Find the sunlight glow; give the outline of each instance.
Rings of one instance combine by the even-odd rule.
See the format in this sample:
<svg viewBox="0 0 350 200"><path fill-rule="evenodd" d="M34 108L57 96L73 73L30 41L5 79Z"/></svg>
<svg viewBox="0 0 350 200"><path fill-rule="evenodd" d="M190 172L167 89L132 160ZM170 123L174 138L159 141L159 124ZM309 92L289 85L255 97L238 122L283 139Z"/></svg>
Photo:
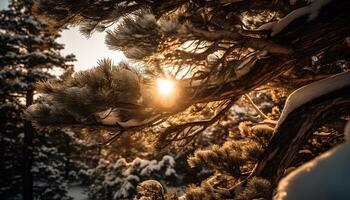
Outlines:
<svg viewBox="0 0 350 200"><path fill-rule="evenodd" d="M161 79L161 78L157 80L157 84L158 92L161 96L169 96L173 94L175 86L174 82L170 80L165 79Z"/></svg>

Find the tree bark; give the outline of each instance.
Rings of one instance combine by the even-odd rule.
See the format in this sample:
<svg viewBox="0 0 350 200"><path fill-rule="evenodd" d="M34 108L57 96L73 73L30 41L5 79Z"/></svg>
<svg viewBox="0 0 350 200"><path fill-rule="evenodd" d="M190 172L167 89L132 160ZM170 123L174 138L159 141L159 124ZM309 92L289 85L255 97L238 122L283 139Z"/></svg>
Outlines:
<svg viewBox="0 0 350 200"><path fill-rule="evenodd" d="M336 119L340 116L346 114L350 114L350 86L348 86L317 98L303 105L291 112L279 127L275 131L275 133L270 143L263 153L258 163L251 176L256 176L264 178L270 181L273 189L277 184L284 174L285 170L291 163L301 146L306 143L316 128L319 127L325 123Z"/></svg>
<svg viewBox="0 0 350 200"><path fill-rule="evenodd" d="M33 144L34 130L30 121L25 120L24 123L24 134L23 155L23 200L32 200L33 198L33 177L31 171L33 160ZM30 106L33 102L33 95L34 91L32 90L28 90L26 96L26 107Z"/></svg>

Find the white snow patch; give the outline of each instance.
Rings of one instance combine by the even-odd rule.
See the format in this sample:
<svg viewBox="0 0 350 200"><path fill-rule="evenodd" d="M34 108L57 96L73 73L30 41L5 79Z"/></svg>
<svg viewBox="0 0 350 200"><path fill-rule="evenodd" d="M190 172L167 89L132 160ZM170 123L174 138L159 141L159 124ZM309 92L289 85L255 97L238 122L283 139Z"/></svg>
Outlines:
<svg viewBox="0 0 350 200"><path fill-rule="evenodd" d="M68 196L72 197L75 200L88 200L88 196L85 192L86 188L82 187L83 186L74 185L72 186L70 186L68 190Z"/></svg>
<svg viewBox="0 0 350 200"><path fill-rule="evenodd" d="M302 87L298 89L291 94L286 101L285 106L282 113L280 118L278 121L276 128L282 123L293 110L314 99L321 96L341 88L350 85L350 70L330 77L310 84Z"/></svg>
<svg viewBox="0 0 350 200"><path fill-rule="evenodd" d="M74 138L75 134L73 131L69 130L65 131L65 134L72 138Z"/></svg>
<svg viewBox="0 0 350 200"><path fill-rule="evenodd" d="M349 139L350 133L350 120L345 129L344 134L347 138L346 142L332 149L311 161L303 165L292 172L280 181L277 192L277 194L274 198L274 200L308 200L312 199L323 200L335 199L340 200L346 200L350 199L350 143Z"/></svg>
<svg viewBox="0 0 350 200"><path fill-rule="evenodd" d="M272 37L280 32L292 22L297 19L303 16L308 15L309 17L309 21L313 20L314 19L318 16L320 9L324 6L330 3L333 0L314 0L312 3L304 7L299 8L293 11L278 21L272 22L267 23L259 27L258 30L272 30L271 35ZM296 2L296 0L291 0L290 2L293 6Z"/></svg>

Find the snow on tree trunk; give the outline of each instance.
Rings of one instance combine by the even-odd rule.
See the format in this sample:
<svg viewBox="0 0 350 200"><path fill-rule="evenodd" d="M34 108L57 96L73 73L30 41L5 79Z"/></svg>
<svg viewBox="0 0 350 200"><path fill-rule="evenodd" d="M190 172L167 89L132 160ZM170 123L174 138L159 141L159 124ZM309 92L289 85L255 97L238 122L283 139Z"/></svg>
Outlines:
<svg viewBox="0 0 350 200"><path fill-rule="evenodd" d="M347 71L325 79L315 82L298 89L291 94L286 101L285 106L277 124L277 127L281 125L286 118L293 110L310 101L318 97L328 93L337 89L339 89L347 85L350 85L350 71Z"/></svg>
<svg viewBox="0 0 350 200"><path fill-rule="evenodd" d="M340 87L335 87L326 93L315 90L316 94L308 96L314 96L308 101L304 102L299 106L291 110L280 125L276 128L274 136L262 155L252 175L268 179L273 185L276 185L283 175L286 169L290 164L300 147L302 145L307 141L315 128L317 128L325 122L332 120L341 115L350 113L350 82L349 73L347 72L331 78L330 79L338 80L331 84L339 84ZM325 80L309 85L313 88L317 86L322 87L330 80ZM303 90L308 90L306 86ZM295 99L300 100L300 98L292 98ZM343 81L347 82L345 85Z"/></svg>
<svg viewBox="0 0 350 200"><path fill-rule="evenodd" d="M293 11L286 16L279 20L279 21L267 23L261 26L258 30L272 30L271 35L272 37L280 32L291 23L295 20L303 16L307 15L309 16L308 21L315 19L318 15L322 7L330 3L333 0L314 0L312 3L304 7L302 7ZM290 3L294 5L295 2Z"/></svg>
<svg viewBox="0 0 350 200"><path fill-rule="evenodd" d="M296 199L300 200L319 199L317 200L328 199L332 199L343 200L350 199L350 172L349 168L350 164L350 120L345 129L344 134L346 138L346 142L332 149L298 168L280 181L278 188L278 193L274 199L277 200L292 200Z"/></svg>

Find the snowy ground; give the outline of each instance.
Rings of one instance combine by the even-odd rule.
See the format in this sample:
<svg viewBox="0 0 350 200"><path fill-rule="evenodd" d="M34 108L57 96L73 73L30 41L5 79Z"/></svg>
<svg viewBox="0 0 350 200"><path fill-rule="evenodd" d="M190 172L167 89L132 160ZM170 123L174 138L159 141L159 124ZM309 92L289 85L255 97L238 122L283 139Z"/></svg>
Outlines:
<svg viewBox="0 0 350 200"><path fill-rule="evenodd" d="M86 188L83 187L78 185L73 185L69 186L68 192L68 196L74 197L72 198L75 200L87 200L88 198L87 194L84 191Z"/></svg>

